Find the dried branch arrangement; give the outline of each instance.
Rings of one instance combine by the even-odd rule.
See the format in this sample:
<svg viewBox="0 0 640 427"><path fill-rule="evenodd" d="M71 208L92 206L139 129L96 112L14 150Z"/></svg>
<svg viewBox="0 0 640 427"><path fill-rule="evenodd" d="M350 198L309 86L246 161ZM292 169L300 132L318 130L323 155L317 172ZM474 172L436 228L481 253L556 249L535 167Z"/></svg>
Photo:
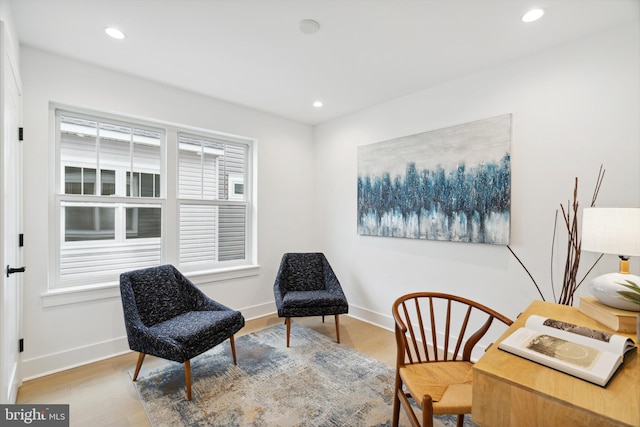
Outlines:
<svg viewBox="0 0 640 427"><path fill-rule="evenodd" d="M578 282L578 271L580 262L581 248L581 241L578 226L578 211L580 206L577 198L578 186L578 179L576 176L573 194L573 201L568 201L566 208L562 203L560 206L567 234L566 257L563 278L560 290L559 296L556 296L556 288L554 281L553 261L558 222L558 210L556 210L552 240L551 245L550 270L551 278L551 286L555 303L572 306L574 294L586 278L603 256L602 253L597 259L580 280ZM601 164L591 201L590 207L594 207L604 177L605 171ZM521 260L515 253L511 247L507 245L507 247L532 280L543 301L547 301L546 300L539 286L529 271Z"/></svg>

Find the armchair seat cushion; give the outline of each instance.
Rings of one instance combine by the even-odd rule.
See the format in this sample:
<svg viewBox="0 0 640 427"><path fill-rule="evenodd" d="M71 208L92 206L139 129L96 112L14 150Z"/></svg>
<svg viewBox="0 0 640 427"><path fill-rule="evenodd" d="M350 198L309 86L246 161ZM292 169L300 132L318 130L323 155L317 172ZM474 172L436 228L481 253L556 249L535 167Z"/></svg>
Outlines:
<svg viewBox="0 0 640 427"><path fill-rule="evenodd" d="M286 293L283 299L283 308L296 308L313 306L320 307L328 307L342 305L346 305L344 299L341 295L337 295L326 290L317 290L313 291L290 291Z"/></svg>
<svg viewBox="0 0 640 427"><path fill-rule="evenodd" d="M240 312L236 311L190 311L155 325L149 328L150 332L154 335L171 338L190 350L188 353L194 353L194 347L203 346L205 351L225 340L239 330L242 326L242 317Z"/></svg>

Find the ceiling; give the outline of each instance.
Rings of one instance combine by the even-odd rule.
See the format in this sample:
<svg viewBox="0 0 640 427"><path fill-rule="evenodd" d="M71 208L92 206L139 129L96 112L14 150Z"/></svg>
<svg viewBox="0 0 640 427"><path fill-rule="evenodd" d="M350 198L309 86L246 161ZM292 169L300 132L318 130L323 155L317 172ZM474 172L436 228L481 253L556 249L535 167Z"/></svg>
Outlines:
<svg viewBox="0 0 640 427"><path fill-rule="evenodd" d="M585 35L640 19L640 0L9 0L21 44L41 49L306 123L314 125L410 94ZM537 22L525 24L519 18L533 6L545 8L545 16ZM311 35L300 32L299 23L303 18L319 21L320 31ZM116 26L128 36L123 40L111 40L103 31L106 26ZM322 99L324 108L313 108L312 102Z"/></svg>

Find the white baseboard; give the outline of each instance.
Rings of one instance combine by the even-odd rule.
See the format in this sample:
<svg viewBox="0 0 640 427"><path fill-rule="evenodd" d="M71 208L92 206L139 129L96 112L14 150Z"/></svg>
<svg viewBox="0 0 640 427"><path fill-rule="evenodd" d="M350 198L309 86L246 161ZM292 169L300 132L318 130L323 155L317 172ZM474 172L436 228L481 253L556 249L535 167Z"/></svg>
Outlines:
<svg viewBox="0 0 640 427"><path fill-rule="evenodd" d="M25 381L95 362L130 352L126 336L115 339L92 344L42 356L29 359L22 360L21 366L22 380Z"/></svg>
<svg viewBox="0 0 640 427"><path fill-rule="evenodd" d="M244 308L240 310L245 318L246 321L255 319L269 315L275 313L277 310L275 302L270 302Z"/></svg>
<svg viewBox="0 0 640 427"><path fill-rule="evenodd" d="M353 305L349 305L349 316L353 317L371 324L390 331L394 331L394 321L392 316L383 314L367 309L357 306Z"/></svg>

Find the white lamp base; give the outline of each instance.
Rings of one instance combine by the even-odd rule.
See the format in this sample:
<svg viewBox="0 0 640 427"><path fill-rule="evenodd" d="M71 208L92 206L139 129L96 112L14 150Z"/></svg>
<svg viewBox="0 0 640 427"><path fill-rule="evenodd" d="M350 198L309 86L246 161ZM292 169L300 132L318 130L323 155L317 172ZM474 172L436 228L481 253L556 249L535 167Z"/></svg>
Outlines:
<svg viewBox="0 0 640 427"><path fill-rule="evenodd" d="M605 305L624 310L633 311L640 311L640 305L624 300L618 293L619 290L629 290L619 283L624 283L628 280L640 285L640 277L632 274L622 274L617 272L602 275L595 278L589 284L591 294Z"/></svg>

